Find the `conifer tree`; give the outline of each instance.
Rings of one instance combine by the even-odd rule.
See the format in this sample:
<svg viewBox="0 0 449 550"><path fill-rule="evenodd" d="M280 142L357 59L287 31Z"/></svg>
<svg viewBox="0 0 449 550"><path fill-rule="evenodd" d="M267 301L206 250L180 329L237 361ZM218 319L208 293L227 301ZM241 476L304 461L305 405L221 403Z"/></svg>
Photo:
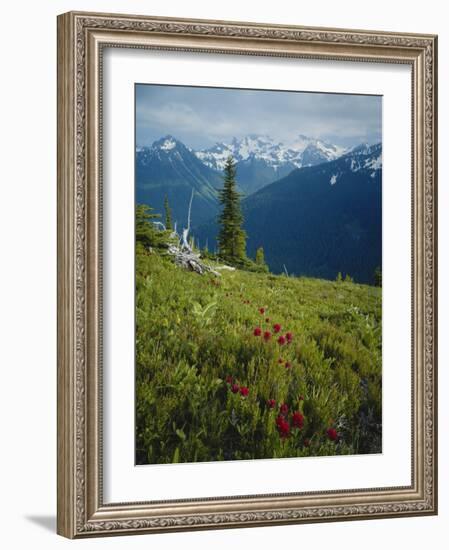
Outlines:
<svg viewBox="0 0 449 550"><path fill-rule="evenodd" d="M374 282L375 286L380 287L382 287L382 272L380 267L376 267L375 271L374 272Z"/></svg>
<svg viewBox="0 0 449 550"><path fill-rule="evenodd" d="M219 254L221 258L231 263L239 265L246 261L246 232L242 229L243 219L240 203L240 196L237 190L236 183L236 172L235 163L231 155L226 162L224 170L224 182L223 187L220 191L219 198L223 208L218 220L220 227L218 238Z"/></svg>
<svg viewBox="0 0 449 550"><path fill-rule="evenodd" d="M167 195L165 195L164 203L165 217L165 224L166 230L168 230L172 231L173 229L172 217L171 210L169 204Z"/></svg>
<svg viewBox="0 0 449 550"><path fill-rule="evenodd" d="M268 266L265 261L264 252L264 251L263 247L259 247L256 251L255 259L255 263L257 267L257 271L268 272L269 270Z"/></svg>
<svg viewBox="0 0 449 550"><path fill-rule="evenodd" d="M264 252L263 247L259 247L256 252L255 260L256 264L261 265L259 266L264 266L265 264Z"/></svg>
<svg viewBox="0 0 449 550"><path fill-rule="evenodd" d="M136 217L135 230L136 242L141 243L145 248L154 246L155 247L160 246L163 242L163 234L155 228L153 221L161 217L159 214L154 214L152 208L145 204L136 204L135 217Z"/></svg>

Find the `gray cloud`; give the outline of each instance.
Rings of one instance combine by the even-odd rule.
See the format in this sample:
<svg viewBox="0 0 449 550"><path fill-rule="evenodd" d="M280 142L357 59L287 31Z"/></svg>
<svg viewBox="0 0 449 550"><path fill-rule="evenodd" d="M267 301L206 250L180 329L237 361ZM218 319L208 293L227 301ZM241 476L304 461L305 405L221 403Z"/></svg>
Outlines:
<svg viewBox="0 0 449 550"><path fill-rule="evenodd" d="M207 147L218 141L228 141L234 137L238 138L250 134L266 134L279 141L288 142L293 140L299 133L349 147L364 142L371 143L381 141L382 113L382 97L371 96L301 92L268 91L138 84L136 88L136 141L138 145L148 145L163 135L172 134L192 148Z"/></svg>

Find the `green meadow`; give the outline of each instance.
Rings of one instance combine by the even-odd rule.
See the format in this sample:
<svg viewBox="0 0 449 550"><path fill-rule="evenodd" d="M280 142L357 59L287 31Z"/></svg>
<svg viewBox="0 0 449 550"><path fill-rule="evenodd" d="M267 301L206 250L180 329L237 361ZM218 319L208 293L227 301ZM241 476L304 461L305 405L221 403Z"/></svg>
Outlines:
<svg viewBox="0 0 449 550"><path fill-rule="evenodd" d="M332 281L241 270L222 270L219 277L210 273L201 275L178 267L162 248L143 246L137 242L136 251L136 460L138 464L190 462L373 453L381 452L381 415L382 373L381 350L381 288L347 281Z"/></svg>

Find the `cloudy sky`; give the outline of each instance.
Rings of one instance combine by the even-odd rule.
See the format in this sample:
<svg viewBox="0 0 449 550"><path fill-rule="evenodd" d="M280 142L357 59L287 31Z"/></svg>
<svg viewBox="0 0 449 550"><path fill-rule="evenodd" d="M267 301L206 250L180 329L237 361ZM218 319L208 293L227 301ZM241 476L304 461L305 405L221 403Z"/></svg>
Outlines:
<svg viewBox="0 0 449 550"><path fill-rule="evenodd" d="M288 144L299 134L347 147L365 142L374 143L381 141L382 117L382 97L372 96L281 91L269 91L138 84L136 88L136 145L141 146L150 145L160 137L170 134L194 149L206 148L220 141L228 142L234 137L241 138L249 134L267 135L278 141Z"/></svg>

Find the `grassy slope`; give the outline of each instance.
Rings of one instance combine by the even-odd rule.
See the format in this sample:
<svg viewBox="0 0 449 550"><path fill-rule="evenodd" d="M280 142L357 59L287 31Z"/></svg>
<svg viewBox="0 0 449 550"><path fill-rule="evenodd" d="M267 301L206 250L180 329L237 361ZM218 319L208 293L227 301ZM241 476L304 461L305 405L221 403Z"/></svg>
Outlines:
<svg viewBox="0 0 449 550"><path fill-rule="evenodd" d="M136 324L137 406L137 463L184 462L376 452L381 451L381 289L364 285L305 278L292 278L239 271L223 273L222 277L202 276L178 268L157 253L138 253L137 258ZM281 403L288 404L290 436L281 438L275 422ZM232 392L225 376L232 376L236 385L249 387L248 397ZM291 415L296 410L304 415L304 427L294 428ZM268 342L252 333L257 326L274 334ZM294 335L291 344L280 345L276 338L289 331ZM338 441L331 440L326 433L331 426L338 431ZM272 333L274 322L283 326L279 334ZM273 409L266 404L269 398L277 402ZM284 367L287 360L292 368Z"/></svg>

